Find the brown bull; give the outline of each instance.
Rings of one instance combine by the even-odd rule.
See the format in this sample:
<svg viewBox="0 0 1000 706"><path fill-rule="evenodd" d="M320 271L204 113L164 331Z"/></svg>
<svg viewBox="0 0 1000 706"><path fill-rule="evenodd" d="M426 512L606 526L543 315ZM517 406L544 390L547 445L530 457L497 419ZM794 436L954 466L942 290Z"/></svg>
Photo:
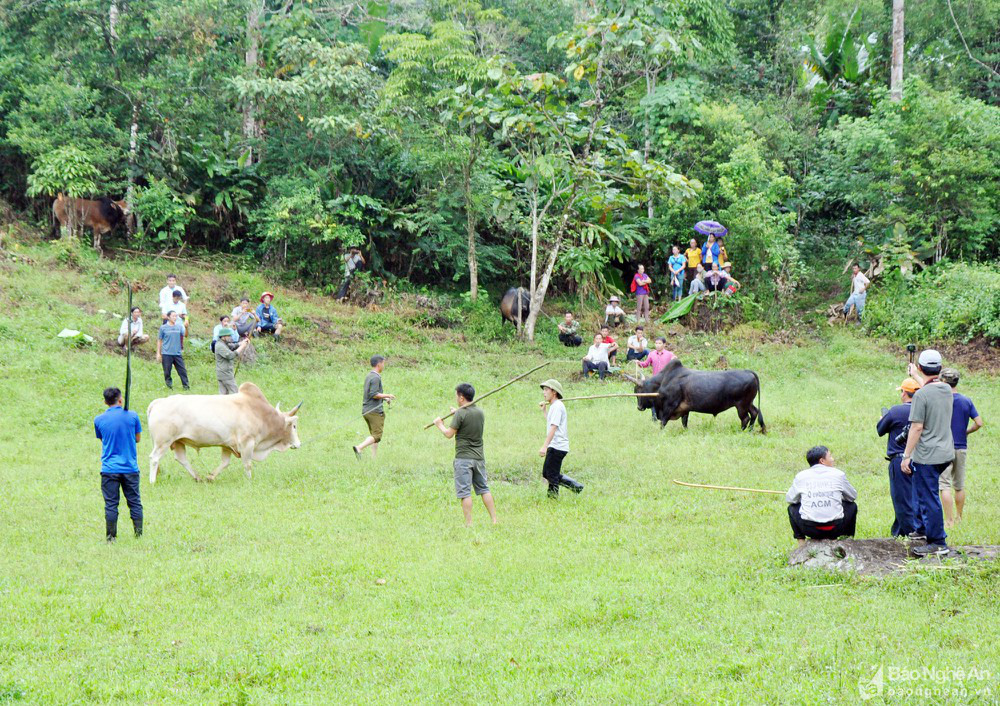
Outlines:
<svg viewBox="0 0 1000 706"><path fill-rule="evenodd" d="M55 223L61 228L83 229L88 226L93 232L93 247L101 252L101 241L102 235L111 231L126 220L129 215L128 204L123 200L115 201L107 197L97 200L68 198L61 192L53 202L52 209Z"/></svg>

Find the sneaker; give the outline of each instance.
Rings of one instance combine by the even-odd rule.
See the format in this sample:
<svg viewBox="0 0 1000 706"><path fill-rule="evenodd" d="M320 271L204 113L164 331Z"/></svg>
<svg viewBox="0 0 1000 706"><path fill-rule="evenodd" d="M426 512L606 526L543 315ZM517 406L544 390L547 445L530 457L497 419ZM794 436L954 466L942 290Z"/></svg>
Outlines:
<svg viewBox="0 0 1000 706"><path fill-rule="evenodd" d="M360 462L361 459L361 455L360 450L356 447L358 446L352 446L352 449L356 457Z"/></svg>
<svg viewBox="0 0 1000 706"><path fill-rule="evenodd" d="M914 531L905 536L909 539L914 541L921 540L926 540L926 536L922 533Z"/></svg>
<svg viewBox="0 0 1000 706"><path fill-rule="evenodd" d="M943 555L948 554L950 550L948 546L944 544L927 544L925 545L913 548L913 553L919 557L922 557L934 555Z"/></svg>
<svg viewBox="0 0 1000 706"><path fill-rule="evenodd" d="M190 389L191 389L189 385L184 385L183 388L186 391L190 391Z"/></svg>

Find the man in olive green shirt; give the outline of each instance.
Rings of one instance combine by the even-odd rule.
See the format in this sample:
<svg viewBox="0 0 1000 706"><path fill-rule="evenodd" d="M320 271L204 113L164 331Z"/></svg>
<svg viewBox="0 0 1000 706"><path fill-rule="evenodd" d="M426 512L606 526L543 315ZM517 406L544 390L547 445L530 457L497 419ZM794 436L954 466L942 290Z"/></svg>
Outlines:
<svg viewBox="0 0 1000 706"><path fill-rule="evenodd" d="M481 497L493 523L497 523L494 501L487 484L486 467L483 446L484 415L481 409L474 405L475 390L469 383L461 383L456 388L457 408L451 408L454 415L450 426L446 427L442 418L435 419L434 423L446 438L456 438L454 469L454 476L456 495L460 500L467 528L472 526L472 490Z"/></svg>
<svg viewBox="0 0 1000 706"><path fill-rule="evenodd" d="M219 393L220 395L235 394L239 391L235 379L235 362L247 347L249 338L243 339L237 347L230 342L231 330L223 327L220 331L220 337L215 346L216 371Z"/></svg>

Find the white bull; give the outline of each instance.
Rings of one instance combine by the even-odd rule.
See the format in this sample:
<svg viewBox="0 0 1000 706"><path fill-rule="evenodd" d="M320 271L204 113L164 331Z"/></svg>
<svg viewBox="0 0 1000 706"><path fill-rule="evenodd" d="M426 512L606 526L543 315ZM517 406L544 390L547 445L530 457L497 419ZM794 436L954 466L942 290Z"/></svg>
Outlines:
<svg viewBox="0 0 1000 706"><path fill-rule="evenodd" d="M287 413L271 405L257 386L250 382L244 382L236 395L174 395L153 400L147 409L148 425L153 441L153 449L150 455L150 484L155 483L159 470L159 460L171 448L176 458L196 481L202 481L187 459L186 448L221 447L221 463L207 479L212 482L229 464L233 454L242 459L247 477L251 477L253 460L262 461L273 451L282 451L300 446L297 430L297 412L301 403Z"/></svg>

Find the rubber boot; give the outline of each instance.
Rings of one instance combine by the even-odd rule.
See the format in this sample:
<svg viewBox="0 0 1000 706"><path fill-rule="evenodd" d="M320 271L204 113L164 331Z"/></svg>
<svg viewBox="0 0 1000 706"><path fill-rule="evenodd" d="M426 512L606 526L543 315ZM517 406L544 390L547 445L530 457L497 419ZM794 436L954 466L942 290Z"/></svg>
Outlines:
<svg viewBox="0 0 1000 706"><path fill-rule="evenodd" d="M576 493L580 493L584 489L584 485L573 479L567 476L562 476L558 484L566 487Z"/></svg>
<svg viewBox="0 0 1000 706"><path fill-rule="evenodd" d="M106 538L108 543L111 543L115 541L117 536L117 521L106 520Z"/></svg>
<svg viewBox="0 0 1000 706"><path fill-rule="evenodd" d="M559 485L552 483L550 483L548 489L547 494L550 499L557 499L559 494Z"/></svg>
<svg viewBox="0 0 1000 706"><path fill-rule="evenodd" d="M143 530L143 521L140 517L140 519L132 519L134 527L135 535L137 538L142 536Z"/></svg>

